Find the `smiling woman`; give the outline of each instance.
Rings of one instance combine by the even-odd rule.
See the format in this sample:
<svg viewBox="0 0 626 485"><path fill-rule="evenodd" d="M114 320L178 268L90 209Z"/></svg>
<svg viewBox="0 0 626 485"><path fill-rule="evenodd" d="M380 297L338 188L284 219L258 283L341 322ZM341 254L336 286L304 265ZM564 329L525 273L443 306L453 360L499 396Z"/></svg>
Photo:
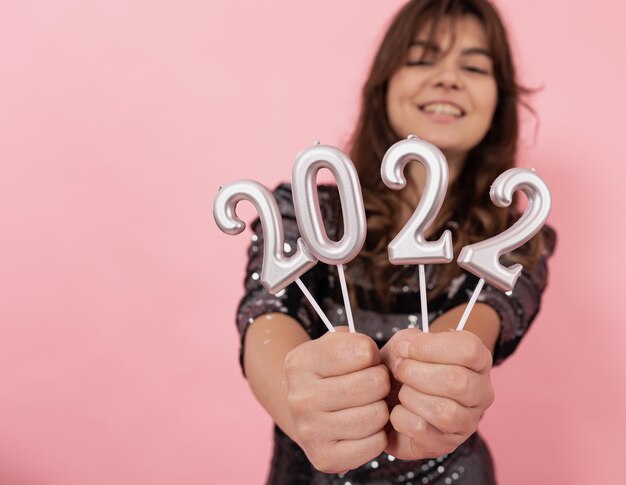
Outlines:
<svg viewBox="0 0 626 485"><path fill-rule="evenodd" d="M432 43L426 37L430 26L419 32L408 52L405 65L396 71L390 79L387 94L387 110L391 125L395 132L402 137L414 134L433 143L445 154L450 166L453 181L460 171L466 153L483 139L490 126L497 103L497 84L493 74L493 69L484 27L474 15L464 15L456 20L455 26L448 17L441 22Z"/></svg>
<svg viewBox="0 0 626 485"><path fill-rule="evenodd" d="M358 263L374 277L351 277L360 303L356 325L379 345L406 326L420 327L419 298L410 268L388 268L387 246L402 199L391 199L401 192L378 187L380 157L400 136L389 127L384 96L390 77L405 65L412 46L444 1L411 3L394 25L374 70L368 69L393 15L407 0L344 0L235 2L231 0L135 1L26 0L0 3L0 165L0 406L0 484L25 485L149 485L258 484L264 481L272 463L273 421L256 401L238 367L239 338L232 317L242 293L245 238L226 237L208 216L218 186L246 176L271 185L289 177L294 155L315 139L342 147L360 164L361 183L368 189L369 260ZM537 299L522 300L545 275L538 269L500 309L504 315L496 355L499 361L511 352L516 332L526 335L513 358L490 374L497 397L480 423L480 435L493 453L498 479L505 484L624 484L623 456L626 416L624 265L618 242L626 240L623 156L626 65L623 61L625 2L493 0L503 13L525 84L544 87L532 100L542 124L535 137L536 119L522 116L519 163L536 169L550 186L554 202L551 218L563 242L550 262L550 285L530 331L508 323L530 319ZM474 14L484 28L499 96L493 123L481 145L472 150L447 199L469 192L450 207L464 217L446 216L446 224L466 236L465 221L492 223L495 219L469 195L496 178L483 171L488 162L502 168L511 157L516 102L508 54L492 19ZM394 461L388 456L366 462L344 477L316 473L300 447L277 432L273 476L285 470L287 483L336 482L420 483L445 466L443 483L467 480L457 450L449 460ZM283 325L265 326L261 317L247 331L248 378L280 360ZM291 323L304 324L310 309L297 301L297 289L271 307ZM328 293L333 272L321 275L318 291L335 324L344 308ZM255 287L252 272L245 281L253 297L241 309L255 316L255 301L270 298ZM367 80L362 122L350 148L344 143L354 131L361 85ZM295 233L287 185L278 192L291 233ZM255 334L277 356L255 362ZM453 295L467 283L454 274L439 295ZM380 296L401 300L389 310L369 311ZM354 394L346 387L333 394L313 389L325 401ZM305 340L320 327L314 319L299 335ZM368 308L362 286L380 283L382 290L372 289ZM271 374L266 389L285 376ZM422 378L438 369L416 368ZM389 467L399 464L407 469L391 475ZM369 384L385 379L379 368ZM482 307L491 311L494 297ZM432 311L445 309L429 301Z"/></svg>
<svg viewBox="0 0 626 485"><path fill-rule="evenodd" d="M388 191L378 176L380 163L387 149L400 138L415 134L439 147L448 158L450 179L449 189L437 219L430 230L433 236L452 226L455 255L464 246L501 232L519 216L515 207L497 209L488 198L489 187L499 174L514 166L518 143L519 105L526 105L522 98L529 91L518 83L507 33L495 7L489 1L446 1L409 1L395 16L374 59L369 75L363 88L361 113L351 141L350 153L360 174L368 217L368 237L361 258L372 275L374 271L382 294L391 280L392 270L386 254L386 246L402 227L417 203L425 177L421 164L411 164L413 191ZM511 258L530 267L537 261L545 247L550 247L553 235L550 230L540 233ZM435 295L443 292L448 282L462 274L457 265L444 265L441 277L435 283Z"/></svg>
<svg viewBox="0 0 626 485"><path fill-rule="evenodd" d="M554 247L554 232L547 227L524 250L511 257L523 262L526 270L510 296L487 286L465 328L469 331L447 332L456 326L477 279L461 272L457 265L428 265L430 334L420 330L417 266L391 266L386 247L411 215L426 183L419 164L410 164L405 191L388 191L380 176L380 164L388 147L412 133L438 146L447 157L451 181L444 205L429 234L435 240L445 229L453 230L455 254L465 245L497 234L519 216L516 208L496 209L488 198L489 184L502 172L514 166L517 137L517 107L523 90L517 85L506 33L497 12L487 0L412 0L397 13L383 39L363 89L361 112L349 147L359 174L367 213L367 238L364 251L347 267L358 334L328 333L298 289L288 287L278 295L269 295L259 283L264 241L261 225L255 222L244 296L239 306L238 323L242 338L242 364L254 394L276 422L275 445L269 483L397 483L414 479L420 483L496 483L491 455L477 431L479 419L492 402L491 365L505 360L516 348L537 313L547 278L547 260ZM334 269L320 263L302 277L326 314L342 325L347 319ZM335 186L319 187L319 201L330 238L339 239L343 232L340 201ZM293 248L299 236L290 186L284 184L274 191L283 217L285 241Z"/></svg>

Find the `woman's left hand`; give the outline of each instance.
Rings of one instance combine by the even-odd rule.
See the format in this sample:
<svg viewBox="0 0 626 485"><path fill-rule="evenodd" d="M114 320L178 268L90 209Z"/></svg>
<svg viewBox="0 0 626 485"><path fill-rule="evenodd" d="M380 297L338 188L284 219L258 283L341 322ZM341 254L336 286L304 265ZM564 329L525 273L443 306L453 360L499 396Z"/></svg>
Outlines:
<svg viewBox="0 0 626 485"><path fill-rule="evenodd" d="M452 452L472 434L477 430L480 417L495 399L490 377L492 362L491 353L477 336L467 331L450 331L438 333L424 333L416 329L406 329L397 332L381 350L382 359L390 371L393 383L388 402L391 412L386 452L400 459L410 460L436 457Z"/></svg>

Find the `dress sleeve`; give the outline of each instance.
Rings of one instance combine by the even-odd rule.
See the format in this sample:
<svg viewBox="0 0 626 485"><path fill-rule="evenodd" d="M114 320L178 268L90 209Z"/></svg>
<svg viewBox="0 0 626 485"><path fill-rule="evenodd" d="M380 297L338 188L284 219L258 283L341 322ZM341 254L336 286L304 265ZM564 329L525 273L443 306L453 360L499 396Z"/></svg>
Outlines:
<svg viewBox="0 0 626 485"><path fill-rule="evenodd" d="M553 253L556 241L556 235L553 229L544 226L543 231L545 244L544 249L538 261L531 270L523 270L510 296L487 283L477 300L489 305L495 309L501 320L501 329L494 353L494 365L498 365L513 353L528 330L539 311L543 292L547 286L548 274L547 260Z"/></svg>
<svg viewBox="0 0 626 485"><path fill-rule="evenodd" d="M245 335L247 330L256 318L264 314L275 313L283 313L297 320L312 338L316 338L314 328L318 318L314 310L297 285L292 284L274 295L267 292L260 282L260 278L263 261L263 247L264 241L261 223L258 218L250 225L253 231L252 240L248 250L248 261L244 283L244 293L239 304L236 317L237 326L240 334L240 364L243 372L243 362ZM293 254L299 234L294 211L290 184L281 184L273 192L283 220L283 227L285 247L286 256ZM319 263L300 278L314 296L317 290L316 283Z"/></svg>

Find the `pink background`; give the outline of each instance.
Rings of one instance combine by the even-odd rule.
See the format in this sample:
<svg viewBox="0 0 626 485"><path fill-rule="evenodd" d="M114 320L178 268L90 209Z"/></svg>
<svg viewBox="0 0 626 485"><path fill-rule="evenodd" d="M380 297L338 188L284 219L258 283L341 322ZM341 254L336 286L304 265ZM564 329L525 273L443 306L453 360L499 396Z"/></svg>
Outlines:
<svg viewBox="0 0 626 485"><path fill-rule="evenodd" d="M233 238L220 234L210 214L218 184L249 177L271 186L289 178L294 155L316 139L341 146L350 132L356 112L360 85L378 39L400 1L320 0L315 2L145 1L20 0L0 6L0 374L0 483L23 485L263 483L268 466L272 423L251 395L238 367L234 310L240 294L249 235ZM625 8L615 1L499 0L511 31L524 82L545 88L533 99L540 117L540 133L534 139L535 119L525 115L522 162L537 169L552 188L554 205L550 221L561 237L543 310L519 352L493 373L498 397L481 426L495 455L499 479L505 484L618 483L623 479L626 383L623 259L626 166L622 157L625 68L623 57Z"/></svg>

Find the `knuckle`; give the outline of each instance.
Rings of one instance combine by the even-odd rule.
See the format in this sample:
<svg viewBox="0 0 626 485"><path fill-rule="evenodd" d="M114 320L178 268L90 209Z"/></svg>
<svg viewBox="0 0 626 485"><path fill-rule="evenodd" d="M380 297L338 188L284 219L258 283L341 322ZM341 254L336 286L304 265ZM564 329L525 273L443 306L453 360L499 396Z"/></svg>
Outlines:
<svg viewBox="0 0 626 485"><path fill-rule="evenodd" d="M477 338L468 338L464 344L463 349L464 356L465 356L469 363L474 364L480 361L482 355L481 348L481 344Z"/></svg>
<svg viewBox="0 0 626 485"><path fill-rule="evenodd" d="M481 409L483 412L492 405L495 399L495 391L492 384L489 380L486 384L481 384L481 394L478 395L475 402L474 407Z"/></svg>
<svg viewBox="0 0 626 485"><path fill-rule="evenodd" d="M398 398L399 402L406 406L407 403L410 399L410 390L408 386L404 385L402 385L398 393Z"/></svg>
<svg viewBox="0 0 626 485"><path fill-rule="evenodd" d="M401 329L396 332L392 337L391 339L395 341L400 341L409 339L413 336L415 332L419 332L419 330L406 328L405 329Z"/></svg>
<svg viewBox="0 0 626 485"><path fill-rule="evenodd" d="M463 426L458 429L454 436L458 437L462 435L463 437L462 442L473 433L478 430L479 422L480 418L480 414L476 412L476 415L466 420L463 424Z"/></svg>
<svg viewBox="0 0 626 485"><path fill-rule="evenodd" d="M413 431L416 436L418 436L426 431L428 426L427 422L422 418L418 416L415 420L412 426Z"/></svg>
<svg viewBox="0 0 626 485"><path fill-rule="evenodd" d="M291 412L294 416L302 416L307 414L310 409L312 404L311 399L309 395L302 392L294 391L290 391L287 396L287 403L289 408Z"/></svg>
<svg viewBox="0 0 626 485"><path fill-rule="evenodd" d="M296 347L286 354L284 362L284 368L287 375L292 375L300 368L301 364L301 351Z"/></svg>
<svg viewBox="0 0 626 485"><path fill-rule="evenodd" d="M377 363L381 360L378 358L378 349L373 341L365 335L359 334L353 334L349 345L349 352L354 362L364 367L370 367L373 363Z"/></svg>
<svg viewBox="0 0 626 485"><path fill-rule="evenodd" d="M383 397L388 395L391 389L391 384L388 371L386 366L382 365L378 365L378 366L371 368L371 385L380 392L376 393L383 396Z"/></svg>
<svg viewBox="0 0 626 485"><path fill-rule="evenodd" d="M448 433L453 433L457 431L459 420L459 413L458 406L448 401L440 401L437 406L438 424L442 431Z"/></svg>
<svg viewBox="0 0 626 485"><path fill-rule="evenodd" d="M372 419L376 424L382 428L389 420L389 409L387 403L383 400L378 401L372 405L372 415L373 413Z"/></svg>
<svg viewBox="0 0 626 485"><path fill-rule="evenodd" d="M469 388L469 377L468 372L463 369L459 368L452 368L448 370L447 381L449 386L453 393L457 395L462 395L466 394Z"/></svg>
<svg viewBox="0 0 626 485"><path fill-rule="evenodd" d="M480 414L478 414L472 419L471 423L471 427L468 433L466 433L466 437L468 437L472 434L478 430L480 422Z"/></svg>
<svg viewBox="0 0 626 485"><path fill-rule="evenodd" d="M495 399L495 393L494 388L491 382L488 379L485 383L484 381L479 382L474 392L468 391L472 396L469 405L472 407L479 409L483 412L492 405Z"/></svg>
<svg viewBox="0 0 626 485"><path fill-rule="evenodd" d="M389 421L395 429L401 429L401 423L402 425L401 418L401 413L400 406L402 405L396 405L391 411L389 415Z"/></svg>
<svg viewBox="0 0 626 485"><path fill-rule="evenodd" d="M400 381L404 383L410 382L415 375L415 371L411 362L411 360L407 359L403 359L398 366L396 370L396 378Z"/></svg>
<svg viewBox="0 0 626 485"><path fill-rule="evenodd" d="M493 386L491 382L489 382L487 386L485 404L485 409L486 409L492 405L495 399L495 391Z"/></svg>
<svg viewBox="0 0 626 485"><path fill-rule="evenodd" d="M388 440L387 433L382 430L376 435L376 439L373 444L374 449L372 455L373 456L377 456L384 451L388 444Z"/></svg>
<svg viewBox="0 0 626 485"><path fill-rule="evenodd" d="M491 366L492 362L491 354L480 339L476 335L469 333L469 334L463 343L462 349L467 365L477 369L485 369Z"/></svg>
<svg viewBox="0 0 626 485"><path fill-rule="evenodd" d="M485 359L486 363L485 368L486 371L490 372L493 366L493 355L485 347L484 352L486 353L486 357Z"/></svg>
<svg viewBox="0 0 626 485"><path fill-rule="evenodd" d="M303 419L297 419L294 424L295 426L296 432L301 442L306 443L310 442L315 436L315 428L309 420Z"/></svg>
<svg viewBox="0 0 626 485"><path fill-rule="evenodd" d="M323 473L335 473L343 471L338 469L336 459L329 451L327 446L316 446L310 452L306 453L314 468Z"/></svg>

